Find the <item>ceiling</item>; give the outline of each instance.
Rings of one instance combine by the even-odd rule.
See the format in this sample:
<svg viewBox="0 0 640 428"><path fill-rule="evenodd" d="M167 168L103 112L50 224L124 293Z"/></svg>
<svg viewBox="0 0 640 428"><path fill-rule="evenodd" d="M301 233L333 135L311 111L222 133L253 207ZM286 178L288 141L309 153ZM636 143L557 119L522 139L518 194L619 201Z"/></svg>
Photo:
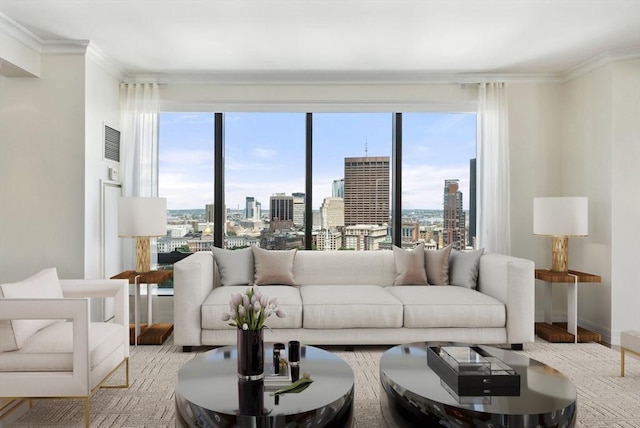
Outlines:
<svg viewBox="0 0 640 428"><path fill-rule="evenodd" d="M249 72L254 73L278 72L325 73L363 72L444 74L449 73L506 74L563 74L602 55L637 55L640 51L640 0L315 0L0 0L1 12L43 40L89 40L90 46L111 60L128 76Z"/></svg>

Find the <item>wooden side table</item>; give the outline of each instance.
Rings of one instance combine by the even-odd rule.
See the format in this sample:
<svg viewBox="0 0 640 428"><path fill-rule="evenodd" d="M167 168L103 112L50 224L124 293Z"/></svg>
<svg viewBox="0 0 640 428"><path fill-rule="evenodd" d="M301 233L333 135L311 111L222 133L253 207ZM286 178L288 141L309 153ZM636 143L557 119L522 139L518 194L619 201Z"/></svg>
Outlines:
<svg viewBox="0 0 640 428"><path fill-rule="evenodd" d="M576 271L570 270L566 273L557 272L545 269L535 269L535 279L545 282L544 295L544 323L536 323L535 328L536 334L540 337L550 342L559 343L571 343L595 341L597 342L601 341L601 335L582 328L577 326L577 296L579 283L597 283L601 282L601 277L597 275ZM553 284L567 284L567 323L553 323L552 318L552 300Z"/></svg>
<svg viewBox="0 0 640 428"><path fill-rule="evenodd" d="M137 346L139 344L163 344L173 329L173 324L153 324L152 317L152 284L162 284L173 276L173 270L159 270L143 273L139 273L132 270L119 273L110 279L124 279L128 280L130 284L135 284L136 288L134 303L134 323L131 343ZM140 323L139 307L140 303L140 287L142 283L146 284L147 292L147 324L143 326Z"/></svg>

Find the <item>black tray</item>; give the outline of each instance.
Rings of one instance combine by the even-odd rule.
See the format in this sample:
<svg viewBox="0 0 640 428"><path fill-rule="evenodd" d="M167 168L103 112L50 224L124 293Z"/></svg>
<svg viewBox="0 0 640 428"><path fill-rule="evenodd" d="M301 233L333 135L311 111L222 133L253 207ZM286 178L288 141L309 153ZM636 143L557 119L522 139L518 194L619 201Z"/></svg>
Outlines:
<svg viewBox="0 0 640 428"><path fill-rule="evenodd" d="M427 361L428 365L449 387L454 392L459 396L520 396L520 375L517 373L505 375L505 374L496 375L488 374L468 374L460 375L455 369L445 362L439 354L440 346L427 346ZM492 356L478 347L469 347L479 354L486 357Z"/></svg>

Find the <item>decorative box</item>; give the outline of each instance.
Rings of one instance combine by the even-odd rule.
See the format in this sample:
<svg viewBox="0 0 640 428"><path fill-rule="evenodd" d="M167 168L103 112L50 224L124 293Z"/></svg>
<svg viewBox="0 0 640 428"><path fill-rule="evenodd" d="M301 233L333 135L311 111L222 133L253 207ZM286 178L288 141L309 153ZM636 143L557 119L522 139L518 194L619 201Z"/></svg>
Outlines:
<svg viewBox="0 0 640 428"><path fill-rule="evenodd" d="M520 375L512 368L496 357L491 355L479 347L459 346L427 346L427 364L457 396L520 396Z"/></svg>

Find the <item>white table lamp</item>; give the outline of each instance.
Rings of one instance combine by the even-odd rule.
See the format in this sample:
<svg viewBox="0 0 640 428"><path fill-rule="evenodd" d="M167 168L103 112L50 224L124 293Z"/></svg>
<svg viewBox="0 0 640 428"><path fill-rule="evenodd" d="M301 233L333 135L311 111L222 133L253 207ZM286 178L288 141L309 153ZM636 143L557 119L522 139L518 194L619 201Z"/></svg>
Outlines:
<svg viewBox="0 0 640 428"><path fill-rule="evenodd" d="M145 273L150 271L150 237L166 236L166 219L167 203L166 198L136 197L123 197L119 199L118 214L118 235L121 237L136 237L136 254L135 271L141 273Z"/></svg>
<svg viewBox="0 0 640 428"><path fill-rule="evenodd" d="M568 273L568 237L583 237L588 236L588 197L538 197L534 198L533 233L539 235L552 236L552 271Z"/></svg>

